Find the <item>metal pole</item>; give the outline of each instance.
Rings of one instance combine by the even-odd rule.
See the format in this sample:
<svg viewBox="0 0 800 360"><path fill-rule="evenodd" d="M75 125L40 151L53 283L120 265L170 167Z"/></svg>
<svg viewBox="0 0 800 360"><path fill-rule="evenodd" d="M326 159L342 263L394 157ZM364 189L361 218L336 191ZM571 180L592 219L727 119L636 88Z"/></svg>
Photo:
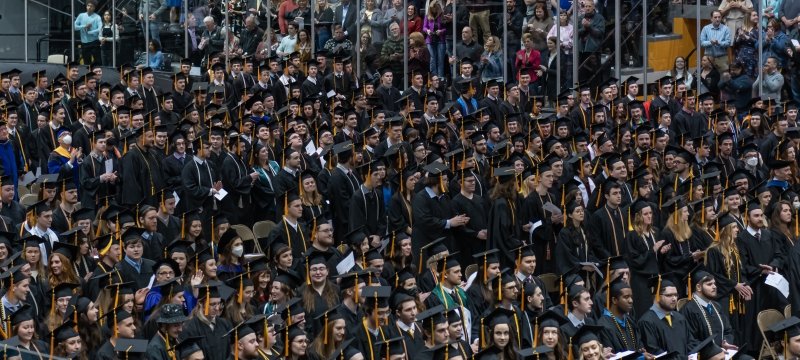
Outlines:
<svg viewBox="0 0 800 360"><path fill-rule="evenodd" d="M70 31L71 35L71 46L70 44L71 52L71 56L70 61L75 61L75 40L76 42L75 35L74 26L70 26L74 30ZM71 1L71 19L75 19L76 18L75 13L75 0Z"/></svg>
<svg viewBox="0 0 800 360"><path fill-rule="evenodd" d="M312 0L311 3L312 3L311 14L310 34L311 56L312 59L315 59L316 55L316 34L315 36L316 30L316 20L317 22L316 14L318 7L317 0Z"/></svg>
<svg viewBox="0 0 800 360"><path fill-rule="evenodd" d="M573 13L574 17L573 22L574 26L573 37L573 66L572 70L573 74L573 82L577 84L580 82L578 69L580 65L579 54L579 49L578 26L580 26L580 23L578 15L578 9L580 5L578 1L573 1Z"/></svg>
<svg viewBox="0 0 800 360"><path fill-rule="evenodd" d="M408 28L408 14L407 10L408 6L408 0L403 0L403 31L404 37L403 72L403 91L407 90L408 84L407 79L409 55L408 52L408 43L409 39Z"/></svg>
<svg viewBox="0 0 800 360"><path fill-rule="evenodd" d="M184 24L184 58L189 58L189 41L190 43L189 36L189 24L188 19L189 15L188 2L187 0L183 0L184 9L184 20L183 18ZM179 18L180 20L180 15Z"/></svg>
<svg viewBox="0 0 800 360"><path fill-rule="evenodd" d="M455 60L451 65L451 79L457 77L457 70L458 58L456 48L457 50L457 39L458 35L457 27L456 4L456 0L453 0L451 5L452 7L453 40L452 49L452 55Z"/></svg>
<svg viewBox="0 0 800 360"><path fill-rule="evenodd" d="M229 52L231 51L230 46L230 36L232 33L232 27L230 24L230 20L229 16L230 8L228 8L226 3L222 3L221 5L226 6L225 11L225 26L222 28L225 32L225 42L224 46L225 64L226 72L229 67Z"/></svg>
<svg viewBox="0 0 800 360"><path fill-rule="evenodd" d="M273 31L271 25L271 0L265 0L262 3L262 7L265 1L266 3L266 7L265 11L267 20L267 25L266 34L267 32L266 40L266 44L265 49L267 53L267 57L271 56L272 38ZM269 60L267 60L267 64L269 64Z"/></svg>
<svg viewBox="0 0 800 360"><path fill-rule="evenodd" d="M763 74L763 66L764 62L763 55L763 37L764 29L762 29L763 9L759 9L758 16L759 14L758 23L756 26L758 34L758 66L757 70ZM763 85L764 77L765 76L761 75L761 80L758 86L758 96L760 97L763 93Z"/></svg>
<svg viewBox="0 0 800 360"><path fill-rule="evenodd" d="M647 101L648 83L648 50L647 27L648 12L647 1L649 0L642 0L643 17L642 26L642 62L643 84L643 101Z"/></svg>
<svg viewBox="0 0 800 360"><path fill-rule="evenodd" d="M694 80L698 85L697 89L699 89L699 78L701 70L701 60L702 54L701 37L700 39L702 29L701 24L701 20L700 1L697 1L696 6L696 42L698 50L695 52L696 62L696 77ZM688 74L688 58L685 62L687 69ZM676 90L678 89L673 89L673 95Z"/></svg>
<svg viewBox="0 0 800 360"><path fill-rule="evenodd" d="M24 3L24 61L28 63L28 3L26 0ZM74 35L74 30L73 33Z"/></svg>
<svg viewBox="0 0 800 360"><path fill-rule="evenodd" d="M623 48L621 42L621 21L622 17L621 12L621 0L614 0L615 8L615 35L614 33L615 55L614 59L615 77L621 82L621 49ZM623 91L618 91L619 94Z"/></svg>
<svg viewBox="0 0 800 360"><path fill-rule="evenodd" d="M356 41L355 45L356 49L356 76L355 74L356 81L359 81L359 76L361 73L361 55L360 42L362 22L361 23L362 18L360 12L361 8L361 4L360 0L356 0L356 9L357 13L356 26L357 24L356 33Z"/></svg>
<svg viewBox="0 0 800 360"><path fill-rule="evenodd" d="M549 99L549 101L553 102L557 101L558 96L561 92L561 54L561 41L560 34L561 36L560 23L560 15L562 11L559 5L556 12L556 24L555 22L556 29L556 33L557 37L556 42L557 45L556 50L556 99ZM549 62L549 58L547 61Z"/></svg>
<svg viewBox="0 0 800 360"><path fill-rule="evenodd" d="M116 68L116 44L119 39L118 34L116 20L116 0L112 0L112 57L112 66Z"/></svg>
<svg viewBox="0 0 800 360"><path fill-rule="evenodd" d="M508 21L503 21L503 56L500 58L503 62L503 77L504 83L508 79L507 75L508 53L508 45L507 41L508 29ZM502 0L502 7L503 15L502 19L508 19L507 6L507 0ZM502 92L504 95L505 91Z"/></svg>
<svg viewBox="0 0 800 360"><path fill-rule="evenodd" d="M145 12L144 16L145 24L145 47L146 61L145 66L149 66L149 58L150 54L149 53L150 31L149 27L150 23L149 14L149 6L144 5Z"/></svg>

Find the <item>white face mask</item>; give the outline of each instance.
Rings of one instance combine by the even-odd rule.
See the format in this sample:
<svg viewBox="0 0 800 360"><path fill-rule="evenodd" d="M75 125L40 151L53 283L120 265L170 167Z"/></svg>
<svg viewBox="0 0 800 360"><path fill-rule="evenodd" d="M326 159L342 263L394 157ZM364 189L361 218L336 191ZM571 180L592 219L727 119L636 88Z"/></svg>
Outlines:
<svg viewBox="0 0 800 360"><path fill-rule="evenodd" d="M62 142L66 145L71 145L72 141L72 136L70 135L66 135L62 138Z"/></svg>
<svg viewBox="0 0 800 360"><path fill-rule="evenodd" d="M746 164L749 166L753 167L758 165L758 158L756 157L746 158Z"/></svg>
<svg viewBox="0 0 800 360"><path fill-rule="evenodd" d="M234 246L231 251L233 255L237 257L241 257L243 255L244 249L242 245L237 245L239 246Z"/></svg>

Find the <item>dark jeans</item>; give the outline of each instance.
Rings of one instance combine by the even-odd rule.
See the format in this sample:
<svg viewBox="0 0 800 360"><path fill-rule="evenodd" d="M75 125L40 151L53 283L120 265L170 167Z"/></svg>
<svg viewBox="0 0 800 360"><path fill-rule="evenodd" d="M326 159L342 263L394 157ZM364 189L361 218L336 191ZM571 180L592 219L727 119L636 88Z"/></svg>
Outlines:
<svg viewBox="0 0 800 360"><path fill-rule="evenodd" d="M95 41L81 44L81 49L80 53L84 64L91 64L95 62L101 62L100 44L99 39Z"/></svg>

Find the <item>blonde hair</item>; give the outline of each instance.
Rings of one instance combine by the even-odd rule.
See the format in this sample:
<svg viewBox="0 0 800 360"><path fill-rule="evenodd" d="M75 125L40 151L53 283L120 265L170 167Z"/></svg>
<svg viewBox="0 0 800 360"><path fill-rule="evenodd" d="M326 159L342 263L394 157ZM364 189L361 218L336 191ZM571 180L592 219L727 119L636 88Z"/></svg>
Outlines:
<svg viewBox="0 0 800 360"><path fill-rule="evenodd" d="M442 5L440 1L438 0L431 0L426 10L426 18L429 20L434 20L439 16L441 15L442 11ZM435 5L439 5L439 11L434 14Z"/></svg>
<svg viewBox="0 0 800 360"><path fill-rule="evenodd" d="M714 242L709 246L709 250L715 248L723 255L723 263L727 272L730 273L732 268L737 264L734 263L739 261L739 252L733 234L733 229L739 225L734 222L720 229L719 240ZM708 265L708 257L705 257L705 264Z"/></svg>
<svg viewBox="0 0 800 360"><path fill-rule="evenodd" d="M687 221L683 221L683 220L677 217L683 217L683 209L687 207L685 205L679 209L671 214L670 215L667 220L666 226L673 234L675 238L678 242L683 242L688 240L691 236L691 229Z"/></svg>

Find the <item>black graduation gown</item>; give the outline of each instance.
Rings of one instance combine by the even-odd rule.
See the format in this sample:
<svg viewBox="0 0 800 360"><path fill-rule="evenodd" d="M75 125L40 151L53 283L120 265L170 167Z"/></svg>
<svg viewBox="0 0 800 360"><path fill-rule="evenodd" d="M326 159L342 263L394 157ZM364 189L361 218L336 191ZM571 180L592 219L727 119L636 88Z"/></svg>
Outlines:
<svg viewBox="0 0 800 360"><path fill-rule="evenodd" d="M150 260L157 261L165 257L166 247L169 243L160 232L156 232L154 233L150 233L150 239L143 239L143 257Z"/></svg>
<svg viewBox="0 0 800 360"><path fill-rule="evenodd" d="M297 224L297 230L284 219L277 223L268 236L265 242L260 242L261 248L265 251L269 251L271 245L276 242L281 242L288 245L291 249L294 258L297 259L301 258L303 253L307 250L307 246L310 246L310 231L306 229L305 225L299 222Z"/></svg>
<svg viewBox="0 0 800 360"><path fill-rule="evenodd" d="M25 219L25 209L17 201L12 201L8 203L0 202L0 215L9 218L12 222L14 227L18 227Z"/></svg>
<svg viewBox="0 0 800 360"><path fill-rule="evenodd" d="M122 205L131 206L142 203L157 207L158 201L153 197L157 191L164 187L164 183L161 170L161 165L151 153L140 148L136 144L129 146L128 152L122 157L121 167L122 175L122 182L125 190L121 194L120 201Z"/></svg>
<svg viewBox="0 0 800 360"><path fill-rule="evenodd" d="M666 351L669 352L674 351L679 354L672 359L686 359L690 349L696 345L696 341L692 338L687 321L681 314L676 311L671 312L672 326L669 326L666 319L659 319L657 314L653 310L649 310L642 315L638 321L639 328L642 342L646 350L651 354L660 354Z"/></svg>
<svg viewBox="0 0 800 360"><path fill-rule="evenodd" d="M95 209L98 201L103 198L116 194L116 184L112 184L107 182L101 182L100 175L105 174L105 162L107 158L95 156L91 153L83 157L83 161L80 165L79 169L80 185L81 183L80 192L81 207L86 208ZM119 163L117 159L113 159L113 170L119 174Z"/></svg>
<svg viewBox="0 0 800 360"><path fill-rule="evenodd" d="M625 259L630 271L630 284L632 289L634 304L634 312L638 317L645 313L653 303L653 295L648 284L648 279L653 276L659 274L660 263L663 261L663 256L656 254L653 250L656 241L654 235L642 236L633 231L628 233L626 240L627 246L629 251Z"/></svg>
<svg viewBox="0 0 800 360"><path fill-rule="evenodd" d="M702 308L695 298L685 304L679 312L685 317L689 326L690 332L695 339L705 339L712 336L716 344L722 344L723 340L730 344L736 344L734 337L733 329L726 314L722 312L722 308L714 300L707 303L713 308Z"/></svg>
<svg viewBox="0 0 800 360"><path fill-rule="evenodd" d="M692 257L692 252L698 250L691 246L691 241L688 239L684 241L678 241L670 229L665 227L661 233L661 238L667 241L664 243L672 245L670 251L666 254L664 263L665 267L671 274L667 276L667 279L672 281L675 285L684 283L685 278L696 264ZM677 286L679 299L687 296L685 286Z"/></svg>
<svg viewBox="0 0 800 360"><path fill-rule="evenodd" d="M299 185L299 182L297 176L297 171L291 173L284 168L281 168L273 179L273 185L276 196L280 197L287 191L292 189L296 190ZM276 222L280 220L280 218L284 212L284 202L282 200L278 202L276 209Z"/></svg>
<svg viewBox="0 0 800 360"><path fill-rule="evenodd" d="M422 246L442 237L447 238L444 242L449 249L454 249L459 248L453 245L452 228L446 230L447 220L455 216L456 214L451 204L451 199L445 194L431 197L426 188L416 194L412 200L413 215L412 242L412 248L414 256L418 257ZM419 259L414 260L419 264Z"/></svg>
<svg viewBox="0 0 800 360"><path fill-rule="evenodd" d="M384 358L381 354L383 347L382 342L389 339L387 336L387 331L385 327L378 328L378 331L374 334L369 331L366 323L367 319L362 320L359 318L359 322L347 330L351 331L351 335L354 340L351 345L359 350L363 355L365 360L380 360Z"/></svg>
<svg viewBox="0 0 800 360"><path fill-rule="evenodd" d="M118 270L125 282L134 282L137 289L145 288L148 286L150 277L154 274L152 268L155 263L154 261L146 258L141 258L141 268L139 273L124 258L115 266Z"/></svg>
<svg viewBox="0 0 800 360"><path fill-rule="evenodd" d="M425 345L423 331L415 322L413 336L408 332L401 329L394 320L390 318L390 325L385 327L386 332L387 338L392 339L402 336L403 338L402 342L406 355L408 359L417 359L426 348Z"/></svg>
<svg viewBox="0 0 800 360"><path fill-rule="evenodd" d="M639 331L636 323L632 317L628 315L624 315L622 320L625 326L619 323L618 318L613 319L607 315L603 315L595 322L603 328L598 335L602 344L606 347L611 347L613 353L617 353L630 350L637 351L643 347L640 339Z"/></svg>
<svg viewBox="0 0 800 360"><path fill-rule="evenodd" d="M180 221L175 215L170 215L165 223L159 216L157 224L157 232L162 235L166 246L167 245L180 236Z"/></svg>
<svg viewBox="0 0 800 360"><path fill-rule="evenodd" d="M430 292L435 288L438 283L438 276L432 272L429 268L425 267L421 274L417 275L417 286L420 293Z"/></svg>
<svg viewBox="0 0 800 360"><path fill-rule="evenodd" d="M412 216L413 210L410 202L408 203L402 199L403 194L396 192L390 199L387 213L388 219L387 227L392 231L397 231L404 232L412 226Z"/></svg>
<svg viewBox="0 0 800 360"><path fill-rule="evenodd" d="M735 288L738 283L745 283L747 280L742 270L742 265L740 259L735 260L730 270L725 265L724 256L718 247L712 246L706 252L705 268L714 277L717 290L717 298L715 299L720 307L723 314L728 317L731 324L736 331L736 336L734 344L741 343L741 337L743 325L743 315L740 310L745 306L745 302L739 295Z"/></svg>
<svg viewBox="0 0 800 360"><path fill-rule="evenodd" d="M71 213L68 213L58 206L52 211L52 218L51 229L57 234L65 232L71 228Z"/></svg>
<svg viewBox="0 0 800 360"><path fill-rule="evenodd" d="M795 241L794 245L787 248L787 263L786 265L788 278L790 285L790 299L792 307L792 316L800 316L800 242Z"/></svg>
<svg viewBox="0 0 800 360"><path fill-rule="evenodd" d="M183 189L183 185L181 179L181 173L184 166L188 161L191 161L191 156L185 154L182 161L175 157L173 153L162 160L162 167L164 174L165 184L180 194ZM182 209L182 212L186 211Z"/></svg>
<svg viewBox="0 0 800 360"><path fill-rule="evenodd" d="M573 269L581 267L580 263L590 262L593 263L600 263L595 255L585 230L571 227L565 227L559 232L558 239L556 246L556 267L559 274L564 274ZM583 278L588 281L588 277Z"/></svg>
<svg viewBox="0 0 800 360"><path fill-rule="evenodd" d="M535 223L541 220L542 224L533 234L533 250L536 255L537 261L537 265L536 269L539 274L556 272L555 259L554 255L555 251L555 238L562 225L552 223L551 219L552 213L543 209L544 204L548 202L555 204L557 203L548 191L543 197L534 191L527 196L524 201L522 220L522 224ZM500 261L503 266L513 267L515 259L511 253L507 253L505 257L506 262ZM525 239L527 241L527 233Z"/></svg>
<svg viewBox="0 0 800 360"><path fill-rule="evenodd" d="M206 160L201 164L196 160L192 158L186 160L187 164L182 168L181 177L184 188L180 203L184 204L186 210L198 208L209 212L217 206L217 200L212 196L210 191L213 186L219 179L210 161Z"/></svg>
<svg viewBox="0 0 800 360"><path fill-rule="evenodd" d="M478 239L478 233L482 230L488 230L488 214L486 210L490 204L482 197L474 193L471 199L466 197L463 194L459 193L453 197L452 203L456 214L466 214L471 220L464 226L454 229L454 233L466 249L478 249L483 246L484 240ZM468 251L460 253L459 261L463 268L476 262Z"/></svg>
<svg viewBox="0 0 800 360"><path fill-rule="evenodd" d="M100 360L118 360L117 354L114 350L114 346L111 344L110 340L106 340L100 347L97 351L95 359Z"/></svg>
<svg viewBox="0 0 800 360"><path fill-rule="evenodd" d="M226 360L230 349L230 343L229 338L224 336L231 328L230 323L223 318L217 317L213 329L207 324L196 316L185 322L179 340L197 336L205 338L197 343L204 353L204 358L208 360Z"/></svg>
<svg viewBox="0 0 800 360"><path fill-rule="evenodd" d="M500 257L500 261L503 266L509 267L513 267L515 256L513 250L523 245L523 234L519 219L519 203L518 199L495 199L489 211L489 219L486 249L497 248L503 256Z"/></svg>
<svg viewBox="0 0 800 360"><path fill-rule="evenodd" d="M221 178L224 188L228 191L228 195L222 200L222 207L232 224L240 224L251 225L250 206L251 201L250 194L253 181L249 175L251 172L243 161L241 157L230 152L226 152L225 157L222 163Z"/></svg>
<svg viewBox="0 0 800 360"><path fill-rule="evenodd" d="M148 359L156 360L159 359L171 359L167 352L167 348L165 340L163 336L159 333L152 337L149 341L147 345L147 352L146 352ZM176 339L170 339L170 347L174 346L174 345L178 343Z"/></svg>
<svg viewBox="0 0 800 360"><path fill-rule="evenodd" d="M606 253L599 255L604 258L611 256L623 255L628 253L625 240L627 233L627 224L625 218L627 210L623 211L621 207L614 209L609 208L607 204L594 211L591 216L590 227L596 231L595 238L602 242L602 247Z"/></svg>
<svg viewBox="0 0 800 360"><path fill-rule="evenodd" d="M376 235L382 237L386 234L387 222L386 208L384 202L383 194L373 189L364 193L364 189L363 184L360 189L354 193L350 201L349 212L349 231L357 229L363 226L362 230L367 236Z"/></svg>

